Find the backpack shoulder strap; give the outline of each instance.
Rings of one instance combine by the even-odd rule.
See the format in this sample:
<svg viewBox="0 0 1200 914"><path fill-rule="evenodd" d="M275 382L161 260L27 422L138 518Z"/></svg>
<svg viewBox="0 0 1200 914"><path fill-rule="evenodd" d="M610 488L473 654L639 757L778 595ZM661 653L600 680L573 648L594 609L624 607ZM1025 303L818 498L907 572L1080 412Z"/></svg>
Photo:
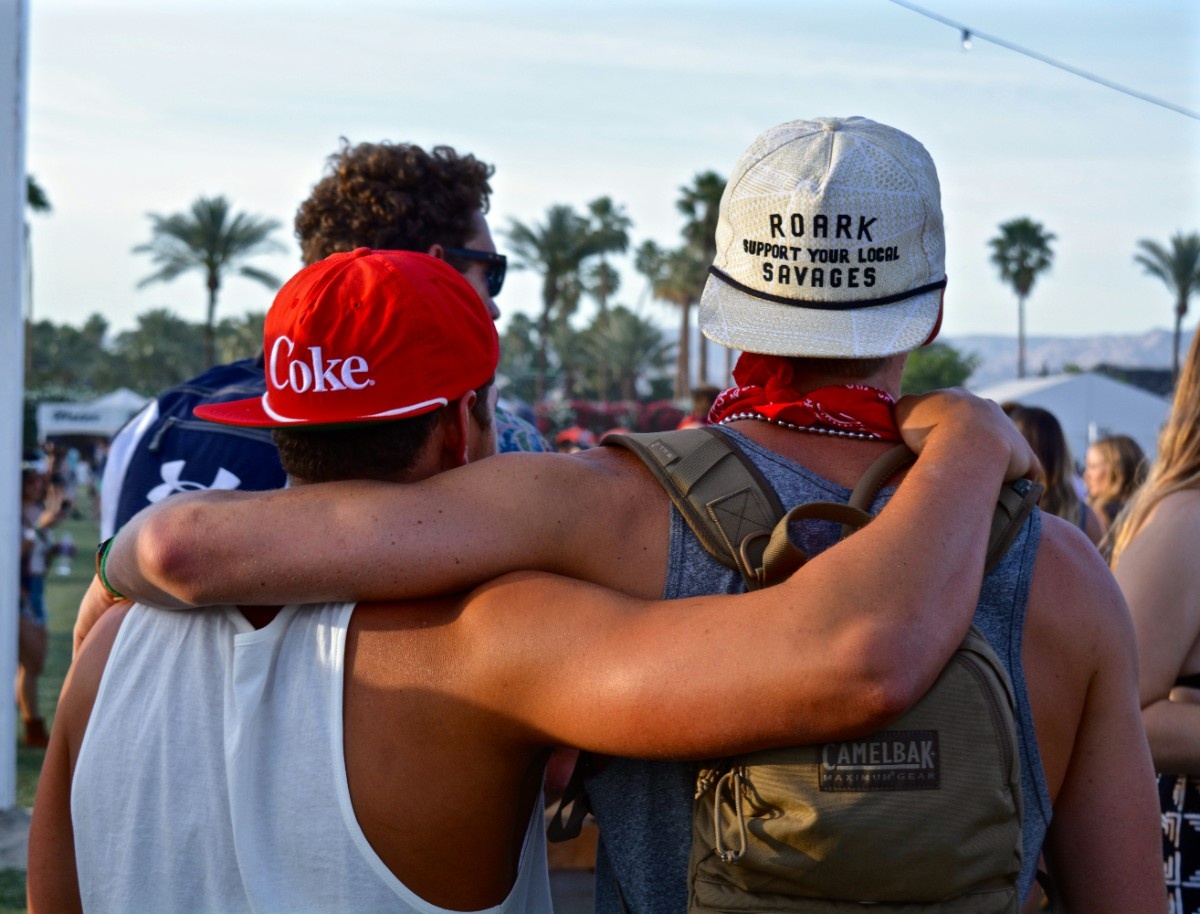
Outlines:
<svg viewBox="0 0 1200 914"><path fill-rule="evenodd" d="M789 511L769 534L766 546L762 549L760 566L751 566L758 587L772 586L796 571L809 557L792 543L787 526L794 521L810 518L841 522L843 539L871 520L870 506L879 492L895 474L915 461L917 455L901 444L884 453L871 464L860 478L846 504L819 501L807 503ZM991 572L1007 552L1041 495L1044 486L1026 479L1019 479L1002 485L992 518L984 574Z"/></svg>
<svg viewBox="0 0 1200 914"><path fill-rule="evenodd" d="M604 444L623 447L637 455L658 480L707 551L727 567L738 571L751 589L772 585L800 568L808 556L790 541L787 524L809 516L843 523L843 538L870 520L869 507L880 490L898 472L915 461L915 454L900 444L875 459L856 484L847 506L835 503L813 502L786 513L777 495L755 465L720 432L707 428L605 436ZM985 573L990 572L1003 557L1043 492L1040 484L1022 479L1002 485L991 523Z"/></svg>
<svg viewBox="0 0 1200 914"><path fill-rule="evenodd" d="M603 445L623 447L638 457L658 481L706 550L723 565L739 572L752 590L757 587L755 569L761 566L761 554L778 519L785 514L780 500L756 466L721 433L705 427L672 431L605 435ZM590 808L584 785L585 767L591 764L590 754L582 752L549 823L548 839L560 842L580 835L582 823Z"/></svg>
<svg viewBox="0 0 1200 914"><path fill-rule="evenodd" d="M707 427L655 433L611 434L604 438L604 445L623 447L638 456L660 483L707 551L727 567L736 570L753 586L756 578L753 570L769 535L784 511L780 499L755 465L719 431ZM745 557L742 546L748 540L758 544L758 553Z"/></svg>
<svg viewBox="0 0 1200 914"><path fill-rule="evenodd" d="M1001 490L993 516L984 574L991 572L1008 551L1024 523L1039 502L1044 490L1043 484L1026 479L1019 479L1005 484Z"/></svg>
<svg viewBox="0 0 1200 914"><path fill-rule="evenodd" d="M993 570L1008 550L1028 516L1039 501L1044 489L1042 485L1027 479L1020 479L1003 484L991 522L985 566L985 574ZM848 503L867 512L877 494L896 472L912 464L917 456L901 443L882 455L864 473L857 484ZM854 530L848 526L843 528L843 536L849 535Z"/></svg>

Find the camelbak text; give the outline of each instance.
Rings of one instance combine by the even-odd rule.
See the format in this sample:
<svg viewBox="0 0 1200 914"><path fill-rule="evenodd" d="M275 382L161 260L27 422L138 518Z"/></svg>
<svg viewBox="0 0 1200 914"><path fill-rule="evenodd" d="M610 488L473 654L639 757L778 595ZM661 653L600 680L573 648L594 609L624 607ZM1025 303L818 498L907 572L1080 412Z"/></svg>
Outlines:
<svg viewBox="0 0 1200 914"><path fill-rule="evenodd" d="M370 379L363 376L370 370L366 360L360 356L326 359L320 346L308 347L308 358L291 359L295 346L288 337L280 337L275 341L270 354L269 373L272 386L278 389L290 388L297 393L332 391L350 389L362 389L375 383Z"/></svg>
<svg viewBox="0 0 1200 914"><path fill-rule="evenodd" d="M824 745L821 752L819 789L823 791L852 791L937 789L940 785L940 758L937 731L885 731L862 739Z"/></svg>

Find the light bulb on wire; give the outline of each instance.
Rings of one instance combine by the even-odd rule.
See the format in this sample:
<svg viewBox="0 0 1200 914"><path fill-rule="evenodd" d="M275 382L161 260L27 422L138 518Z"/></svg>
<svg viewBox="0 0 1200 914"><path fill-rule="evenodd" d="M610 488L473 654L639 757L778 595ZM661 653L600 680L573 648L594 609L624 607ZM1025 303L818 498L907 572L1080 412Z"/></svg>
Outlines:
<svg viewBox="0 0 1200 914"><path fill-rule="evenodd" d="M964 51L968 51L972 48L971 34L970 30L965 28L961 30L961 40L962 48Z"/></svg>

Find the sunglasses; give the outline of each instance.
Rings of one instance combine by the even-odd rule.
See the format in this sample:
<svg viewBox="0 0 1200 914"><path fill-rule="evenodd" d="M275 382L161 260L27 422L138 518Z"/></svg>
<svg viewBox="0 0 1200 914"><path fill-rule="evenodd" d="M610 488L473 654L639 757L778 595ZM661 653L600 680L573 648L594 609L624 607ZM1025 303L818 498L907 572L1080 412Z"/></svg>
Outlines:
<svg viewBox="0 0 1200 914"><path fill-rule="evenodd" d="M487 265L486 274L486 280L489 294L494 297L500 293L506 276L507 262L506 256L498 253L467 248L453 247L445 247L444 252L452 257L483 262Z"/></svg>

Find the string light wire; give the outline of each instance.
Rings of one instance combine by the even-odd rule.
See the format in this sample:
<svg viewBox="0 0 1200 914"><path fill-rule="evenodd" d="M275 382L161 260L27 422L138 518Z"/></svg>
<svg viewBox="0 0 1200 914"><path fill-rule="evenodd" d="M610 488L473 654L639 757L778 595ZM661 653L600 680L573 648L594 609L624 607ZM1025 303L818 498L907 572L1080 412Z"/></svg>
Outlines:
<svg viewBox="0 0 1200 914"><path fill-rule="evenodd" d="M1064 63L1034 51L980 31L903 0L889 0L894 4L949 26L959 31L963 39L964 49L969 47L972 40L982 40L1054 67L1129 96L1183 115L1195 120L1200 120L1200 113L1121 85L1092 73Z"/></svg>

